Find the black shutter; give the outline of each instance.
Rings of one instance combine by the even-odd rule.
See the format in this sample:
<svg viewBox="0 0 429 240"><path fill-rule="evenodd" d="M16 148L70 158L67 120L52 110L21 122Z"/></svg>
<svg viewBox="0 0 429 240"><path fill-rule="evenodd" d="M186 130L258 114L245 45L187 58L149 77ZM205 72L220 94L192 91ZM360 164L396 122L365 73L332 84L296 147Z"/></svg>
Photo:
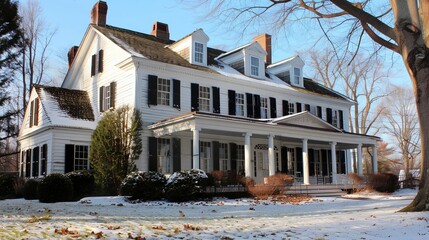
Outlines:
<svg viewBox="0 0 429 240"><path fill-rule="evenodd" d="M296 110L297 108L296 113L302 112L302 107L301 103L297 102L296 103Z"/></svg>
<svg viewBox="0 0 429 240"><path fill-rule="evenodd" d="M157 161L157 138L153 137L148 137L148 170L156 172L158 170Z"/></svg>
<svg viewBox="0 0 429 240"><path fill-rule="evenodd" d="M344 123L343 112L342 110L338 110L339 118L340 129L344 129Z"/></svg>
<svg viewBox="0 0 429 240"><path fill-rule="evenodd" d="M173 107L176 108L180 109L181 107L180 100L181 102L181 95L180 80L174 79L173 80Z"/></svg>
<svg viewBox="0 0 429 240"><path fill-rule="evenodd" d="M35 147L33 150L33 167L32 172L33 172L32 176L34 177L38 177L39 173L39 147Z"/></svg>
<svg viewBox="0 0 429 240"><path fill-rule="evenodd" d="M255 94L254 97L255 102L254 105L254 118L258 118L257 119L261 118L261 105L260 96Z"/></svg>
<svg viewBox="0 0 429 240"><path fill-rule="evenodd" d="M330 108L326 108L326 119L329 124L332 124L332 109Z"/></svg>
<svg viewBox="0 0 429 240"><path fill-rule="evenodd" d="M31 172L31 153L32 153L31 149L27 149L29 150L26 150L26 160L25 171L25 175L27 178L30 177L31 174L30 170Z"/></svg>
<svg viewBox="0 0 429 240"><path fill-rule="evenodd" d="M236 172L237 170L237 144L233 143L228 144L230 145L230 156L231 166L231 170L232 172Z"/></svg>
<svg viewBox="0 0 429 240"><path fill-rule="evenodd" d="M193 83L191 83L191 111L199 111L199 84Z"/></svg>
<svg viewBox="0 0 429 240"><path fill-rule="evenodd" d="M305 104L305 111L311 112L310 111L310 105L309 104Z"/></svg>
<svg viewBox="0 0 429 240"><path fill-rule="evenodd" d="M157 105L157 76L153 75L149 75L148 78L148 105Z"/></svg>
<svg viewBox="0 0 429 240"><path fill-rule="evenodd" d="M270 99L270 117L273 118L277 118L276 102L276 99L273 97L268 98Z"/></svg>
<svg viewBox="0 0 429 240"><path fill-rule="evenodd" d="M104 111L104 88L106 87L102 86L99 89L99 111L102 112Z"/></svg>
<svg viewBox="0 0 429 240"><path fill-rule="evenodd" d="M297 172L300 172L300 177L303 177L303 154L302 150L304 149L297 147L295 152L296 152L297 166Z"/></svg>
<svg viewBox="0 0 429 240"><path fill-rule="evenodd" d="M34 100L34 118L33 125L36 126L38 125L39 117L39 99L37 98L35 99Z"/></svg>
<svg viewBox="0 0 429 240"><path fill-rule="evenodd" d="M283 113L282 115L285 116L289 115L289 105L288 101L284 100L282 101Z"/></svg>
<svg viewBox="0 0 429 240"><path fill-rule="evenodd" d="M213 154L212 152L213 160L213 170L216 171L220 170L219 153L219 147L220 145L218 141L214 141L212 142L213 148Z"/></svg>
<svg viewBox="0 0 429 240"><path fill-rule="evenodd" d="M173 138L172 141L173 159L173 172L179 172L181 169L181 140L178 138Z"/></svg>
<svg viewBox="0 0 429 240"><path fill-rule="evenodd" d="M327 153L328 155L327 150L322 149L321 152L322 169L322 172L323 176L327 176L329 175L328 172L329 172L328 168L329 168L327 155Z"/></svg>
<svg viewBox="0 0 429 240"><path fill-rule="evenodd" d="M48 149L47 144L44 144L42 147L42 152L41 157L42 155L41 168L41 172L43 176L46 176L47 172L47 153Z"/></svg>
<svg viewBox="0 0 429 240"><path fill-rule="evenodd" d="M281 162L282 160L281 164L282 170L281 172L287 174L288 174L288 154L287 147L283 146L281 148Z"/></svg>
<svg viewBox="0 0 429 240"><path fill-rule="evenodd" d="M236 98L236 94L234 90L228 90L228 111L229 115L236 115L236 102L235 104Z"/></svg>
<svg viewBox="0 0 429 240"><path fill-rule="evenodd" d="M317 106L317 116L320 118L322 118L322 107L321 106Z"/></svg>
<svg viewBox="0 0 429 240"><path fill-rule="evenodd" d="M252 118L254 117L254 111L253 107L254 109L253 98L253 94L249 93L246 93L246 97L247 113L247 117Z"/></svg>
<svg viewBox="0 0 429 240"><path fill-rule="evenodd" d="M34 101L31 101L30 106L30 119L29 126L30 128L33 126L34 120L33 122L34 118Z"/></svg>
<svg viewBox="0 0 429 240"><path fill-rule="evenodd" d="M219 87L212 87L213 97L213 113L220 113L220 91Z"/></svg>
<svg viewBox="0 0 429 240"><path fill-rule="evenodd" d="M110 106L111 108L115 108L116 91L116 82L111 82L110 85Z"/></svg>
<svg viewBox="0 0 429 240"><path fill-rule="evenodd" d="M72 144L66 144L65 147L65 168L64 173L72 172L74 169L74 162L75 146Z"/></svg>
<svg viewBox="0 0 429 240"><path fill-rule="evenodd" d="M104 55L104 51L103 50L99 50L98 61L98 71L99 73L103 72L103 66L104 62L103 60L104 56L102 55Z"/></svg>
<svg viewBox="0 0 429 240"><path fill-rule="evenodd" d="M94 55L96 54L92 55L91 62L91 77L95 75L96 69L96 55Z"/></svg>

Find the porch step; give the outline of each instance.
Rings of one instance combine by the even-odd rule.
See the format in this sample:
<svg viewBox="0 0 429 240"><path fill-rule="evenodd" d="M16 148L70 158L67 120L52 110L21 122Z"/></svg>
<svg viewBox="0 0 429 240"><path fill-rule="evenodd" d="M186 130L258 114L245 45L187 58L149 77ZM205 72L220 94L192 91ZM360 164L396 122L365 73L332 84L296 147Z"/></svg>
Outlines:
<svg viewBox="0 0 429 240"><path fill-rule="evenodd" d="M285 194L300 194L312 196L317 197L338 196L341 196L346 194L346 192L341 189L339 185L331 184L312 184L308 185L298 184L294 184L289 188L285 190Z"/></svg>

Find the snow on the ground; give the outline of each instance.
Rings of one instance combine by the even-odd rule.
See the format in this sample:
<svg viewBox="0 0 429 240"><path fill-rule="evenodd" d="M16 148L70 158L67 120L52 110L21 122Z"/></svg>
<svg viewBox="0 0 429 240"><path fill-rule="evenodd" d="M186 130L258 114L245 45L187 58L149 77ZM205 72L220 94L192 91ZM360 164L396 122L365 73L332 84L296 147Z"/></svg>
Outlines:
<svg viewBox="0 0 429 240"><path fill-rule="evenodd" d="M0 239L169 239L429 239L429 217L427 212L409 213L397 212L403 207L409 204L417 192L413 190L401 190L391 195L366 192L338 197L313 198L312 200L298 204L285 204L269 201L256 201L252 199L216 199L207 202L173 203L162 201L135 203L128 202L122 197L95 197L85 198L78 202L44 204L34 200L17 199L0 201Z"/></svg>

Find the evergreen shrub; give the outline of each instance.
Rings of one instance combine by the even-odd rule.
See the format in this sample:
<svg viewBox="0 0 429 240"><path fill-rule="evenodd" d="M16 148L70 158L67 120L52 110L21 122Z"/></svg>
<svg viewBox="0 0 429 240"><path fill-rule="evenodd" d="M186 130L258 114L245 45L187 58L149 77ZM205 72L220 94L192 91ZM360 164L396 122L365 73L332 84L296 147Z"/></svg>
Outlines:
<svg viewBox="0 0 429 240"><path fill-rule="evenodd" d="M170 201L175 202L181 202L194 200L200 197L203 191L203 188L205 185L208 177L204 171L197 169L193 169L188 171L178 172L173 173L168 179L164 189L164 193L166 198Z"/></svg>
<svg viewBox="0 0 429 240"><path fill-rule="evenodd" d="M95 180L94 176L90 171L86 170L78 170L80 171L75 171L64 174L72 181L73 185L73 198L74 200L78 200L84 197L89 196L93 193L95 186Z"/></svg>
<svg viewBox="0 0 429 240"><path fill-rule="evenodd" d="M38 187L40 180L34 179L30 179L25 182L23 190L23 195L24 199L29 200L39 199L38 198Z"/></svg>
<svg viewBox="0 0 429 240"><path fill-rule="evenodd" d="M368 186L379 192L386 192L391 193L395 191L399 188L398 177L397 175L390 173L379 173L375 174L372 174L368 176Z"/></svg>
<svg viewBox="0 0 429 240"><path fill-rule="evenodd" d="M156 172L151 171L147 172L136 171L131 173L122 181L120 191L121 195L125 196L129 196L129 198L133 200L137 199L142 200L153 200L162 199L163 189L166 183L166 180L163 174Z"/></svg>
<svg viewBox="0 0 429 240"><path fill-rule="evenodd" d="M4 175L0 175L0 199L11 198L15 197L16 190L15 188L15 184L17 180L18 177L12 174L2 174Z"/></svg>
<svg viewBox="0 0 429 240"><path fill-rule="evenodd" d="M40 181L38 189L39 199L40 202L49 203L58 202L71 201L73 198L73 182L66 176L62 174L56 173L52 173Z"/></svg>

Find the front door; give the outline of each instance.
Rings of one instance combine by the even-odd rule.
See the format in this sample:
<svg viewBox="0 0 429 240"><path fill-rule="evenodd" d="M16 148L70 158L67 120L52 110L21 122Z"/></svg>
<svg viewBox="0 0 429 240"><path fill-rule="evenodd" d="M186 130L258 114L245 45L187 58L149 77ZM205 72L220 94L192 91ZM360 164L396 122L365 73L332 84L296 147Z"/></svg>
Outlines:
<svg viewBox="0 0 429 240"><path fill-rule="evenodd" d="M268 150L263 150L259 149L254 151L254 160L255 164L254 168L255 174L255 182L258 183L263 183L264 179L265 176L266 178L269 174L268 154Z"/></svg>

